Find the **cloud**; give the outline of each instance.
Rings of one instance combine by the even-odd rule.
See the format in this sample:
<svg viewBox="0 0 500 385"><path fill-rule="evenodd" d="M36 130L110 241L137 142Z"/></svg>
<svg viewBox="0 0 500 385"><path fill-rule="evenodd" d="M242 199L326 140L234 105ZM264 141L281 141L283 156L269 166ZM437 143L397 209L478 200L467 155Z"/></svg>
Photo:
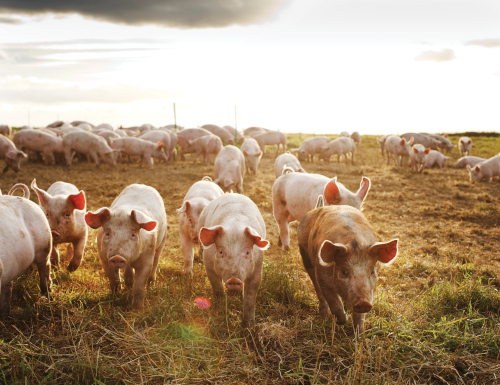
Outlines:
<svg viewBox="0 0 500 385"><path fill-rule="evenodd" d="M153 0L131 1L116 0L96 1L41 0L1 0L0 5L0 13L37 15L42 14L79 14L85 17L114 23L134 25L142 25L151 24L184 29L199 28L226 27L233 25L247 25L259 23L273 17L278 10L289 0Z"/></svg>
<svg viewBox="0 0 500 385"><path fill-rule="evenodd" d="M440 51L427 51L423 52L415 58L415 60L420 61L426 61L443 62L450 61L455 59L454 51L450 49L444 49Z"/></svg>
<svg viewBox="0 0 500 385"><path fill-rule="evenodd" d="M7 17L0 17L0 24L22 24L22 21L18 19Z"/></svg>
<svg viewBox="0 0 500 385"><path fill-rule="evenodd" d="M487 48L495 48L500 47L500 39L497 39L492 38L488 39L472 40L465 43L467 45L475 45Z"/></svg>

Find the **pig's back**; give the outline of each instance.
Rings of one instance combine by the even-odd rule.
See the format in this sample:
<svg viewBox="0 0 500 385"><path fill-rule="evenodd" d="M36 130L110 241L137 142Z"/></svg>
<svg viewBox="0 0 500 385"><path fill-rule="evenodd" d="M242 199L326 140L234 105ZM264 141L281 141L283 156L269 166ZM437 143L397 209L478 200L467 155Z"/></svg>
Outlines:
<svg viewBox="0 0 500 385"><path fill-rule="evenodd" d="M165 224L166 222L166 217L164 205L162 198L156 189L147 185L139 184L133 184L126 187L114 201L111 206L111 209L118 208L130 211L134 209L139 210L143 212L158 222Z"/></svg>

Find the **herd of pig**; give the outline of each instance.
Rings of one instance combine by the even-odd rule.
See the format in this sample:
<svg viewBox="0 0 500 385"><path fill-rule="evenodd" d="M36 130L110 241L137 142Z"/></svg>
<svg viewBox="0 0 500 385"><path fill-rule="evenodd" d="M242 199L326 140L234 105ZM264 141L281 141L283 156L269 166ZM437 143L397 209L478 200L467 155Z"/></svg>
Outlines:
<svg viewBox="0 0 500 385"><path fill-rule="evenodd" d="M242 193L244 172L256 172L266 144L281 146L283 153L275 158L276 180L272 189L273 212L279 231L279 245L286 253L290 248L289 222L299 221L297 239L304 267L311 279L319 301L319 312L322 317L334 316L340 325L346 322L343 301L351 307L355 330L363 332L366 313L372 309L373 294L380 266L394 260L398 252L398 239L378 243L374 231L360 210L370 188L370 180L364 176L356 193L350 191L335 178L305 172L299 160L312 160L315 154L326 160L335 154L353 162L356 146L361 144L360 134L343 132L338 139L331 141L325 137L315 137L304 141L294 154L286 151L286 134L254 127L241 134L234 129L208 125L203 128L183 129L176 133L170 127L155 129L117 130L121 132L131 131L134 136L114 138L115 131L101 128L97 134L87 130L60 125L64 128L24 129L15 135L25 136L68 129L61 136L45 133L45 137L62 140L62 149L68 166L75 152L87 154L98 164L99 157L116 165L115 152L131 156L139 156L151 165L150 159L158 150L168 159L177 153L171 143L179 144L179 156L194 152L194 160L203 153L206 164L214 156L214 181L208 176L190 186L179 209L179 232L186 276L192 272L195 245L199 243L203 253L203 262L215 297L221 296L225 291L243 291L243 327L251 327L255 322L256 295L261 282L264 251L269 247L264 220L255 203ZM0 223L10 223L0 235L0 314L10 312L12 282L34 262L38 267L41 293L49 297L51 286L50 268L60 264L58 244L67 244L68 271L75 271L81 264L88 236L88 227L97 230L97 250L112 292L116 293L120 286L120 272L123 268L123 283L133 291L132 309L137 312L144 308L146 284L156 280L156 271L167 237L167 218L163 199L153 187L137 184L128 185L109 206L86 212L86 194L70 183L59 181L54 183L45 191L33 180L31 187L38 197L39 205L29 201L29 188L22 184L14 185L7 195L0 195ZM401 137L390 135L379 139L382 152L394 157L399 166L405 156L410 159L412 167L421 170L436 163L442 168L447 157L430 147L452 150L454 146L447 138L420 134L408 134ZM472 141L464 137L459 140L460 152L467 155L458 162L467 164L471 175L490 172L488 180L495 175L491 169L500 167L498 157L475 164L470 154ZM43 152L45 161L54 161L47 148L54 149L47 142L37 150L25 140L23 145L36 156ZM126 139L146 142L151 150L131 151ZM23 190L23 197L11 195L18 188ZM12 144L12 150L27 155ZM141 138L148 134L151 142ZM241 144L241 149L231 144Z"/></svg>

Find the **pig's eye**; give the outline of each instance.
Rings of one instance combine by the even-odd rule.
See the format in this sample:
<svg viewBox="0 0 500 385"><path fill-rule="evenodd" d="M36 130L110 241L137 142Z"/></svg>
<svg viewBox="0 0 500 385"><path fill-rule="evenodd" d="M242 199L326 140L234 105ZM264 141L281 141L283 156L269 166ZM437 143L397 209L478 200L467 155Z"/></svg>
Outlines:
<svg viewBox="0 0 500 385"><path fill-rule="evenodd" d="M70 213L68 212L67 212L63 215L65 215L65 217L69 218L70 217Z"/></svg>
<svg viewBox="0 0 500 385"><path fill-rule="evenodd" d="M343 278L347 278L349 275L349 274L348 270L344 269L341 271L341 275Z"/></svg>
<svg viewBox="0 0 500 385"><path fill-rule="evenodd" d="M219 252L219 256L222 257L223 256L223 252L221 249Z"/></svg>
<svg viewBox="0 0 500 385"><path fill-rule="evenodd" d="M135 235L137 234L133 233L131 234L132 238L135 238L137 236Z"/></svg>
<svg viewBox="0 0 500 385"><path fill-rule="evenodd" d="M46 217L49 218L49 213L46 213Z"/></svg>
<svg viewBox="0 0 500 385"><path fill-rule="evenodd" d="M372 276L376 276L376 274L375 270L372 270L371 274Z"/></svg>
<svg viewBox="0 0 500 385"><path fill-rule="evenodd" d="M109 237L110 234L108 230L105 234L105 236Z"/></svg>
<svg viewBox="0 0 500 385"><path fill-rule="evenodd" d="M189 223L193 223L192 219L190 217L189 219Z"/></svg>

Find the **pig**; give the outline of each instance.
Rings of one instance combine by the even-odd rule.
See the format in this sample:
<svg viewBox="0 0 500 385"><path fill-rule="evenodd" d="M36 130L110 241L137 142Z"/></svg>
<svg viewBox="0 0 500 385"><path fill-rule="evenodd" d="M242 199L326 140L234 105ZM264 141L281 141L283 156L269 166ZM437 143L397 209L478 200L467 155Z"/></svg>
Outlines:
<svg viewBox="0 0 500 385"><path fill-rule="evenodd" d="M480 182L484 179L487 183L491 182L491 177L499 176L500 172L500 154L488 159L488 160L481 162L472 167L469 165L465 166L469 172L471 182Z"/></svg>
<svg viewBox="0 0 500 385"><path fill-rule="evenodd" d="M326 145L330 142L330 138L323 136L319 136L304 140L301 145L298 149L297 154L298 159L301 161L307 160L305 161L313 162L315 154L320 154L322 146Z"/></svg>
<svg viewBox="0 0 500 385"><path fill-rule="evenodd" d="M116 293L120 284L120 269L125 267L124 280L127 287L133 286L133 292L132 311L140 311L144 309L145 289L147 281L155 281L158 262L167 238L167 220L163 200L159 193L152 187L139 184L133 184L126 187L113 202L110 208L103 207L94 212L86 212L85 219L88 226L94 229L98 229L97 237L97 247L103 268L109 280L112 293Z"/></svg>
<svg viewBox="0 0 500 385"><path fill-rule="evenodd" d="M265 240L266 234L266 228L262 216L254 202L244 195L229 193L221 196L211 201L202 212L199 219L199 239L203 249L203 260L215 297L220 297L224 292L224 286L230 291L239 291L243 289L243 328L252 327L255 323L255 306L257 293L262 277L262 271L264 251L269 247L269 241Z"/></svg>
<svg viewBox="0 0 500 385"><path fill-rule="evenodd" d="M33 179L31 186L38 196L39 204L47 219L51 230L53 241L53 246L51 254L51 264L59 268L60 262L58 245L63 244L70 243L67 256L70 260L67 270L71 272L75 271L81 264L88 235L87 227L85 222L86 200L85 193L77 188L72 184L60 181L53 183L46 192L39 188L36 183L36 179Z"/></svg>
<svg viewBox="0 0 500 385"><path fill-rule="evenodd" d="M270 132L271 130L265 128L259 127L249 127L243 131L245 137L250 137L255 138L255 136L257 136L263 133Z"/></svg>
<svg viewBox="0 0 500 385"><path fill-rule="evenodd" d="M63 153L64 151L62 143L62 138L47 133L41 130L26 130L16 133L13 138L13 141L18 149L25 151L27 150L36 152L40 152L44 154L44 160L46 165L55 164L55 158L54 153Z"/></svg>
<svg viewBox="0 0 500 385"><path fill-rule="evenodd" d="M306 173L306 172L302 167L298 159L293 155L289 152L277 156L274 166L275 170L275 174L276 178L280 177L283 173L285 169L292 169L293 172L297 172Z"/></svg>
<svg viewBox="0 0 500 385"><path fill-rule="evenodd" d="M385 135L378 139L377 140L377 141L379 144L381 151L382 156L384 156L385 146L385 142L388 137L392 135Z"/></svg>
<svg viewBox="0 0 500 385"><path fill-rule="evenodd" d="M472 144L472 140L468 137L461 137L459 140L459 144L458 146L462 157L467 155L468 156L472 155L471 154Z"/></svg>
<svg viewBox="0 0 500 385"><path fill-rule="evenodd" d="M432 138L426 134L408 133L401 135L401 138L404 138L407 142L413 138L413 143L416 144L421 144L425 147L427 148L428 147L434 150L438 150L440 145L439 141Z"/></svg>
<svg viewBox="0 0 500 385"><path fill-rule="evenodd" d="M111 125L107 123L102 123L92 129L99 130L106 130L113 131L115 130L112 125Z"/></svg>
<svg viewBox="0 0 500 385"><path fill-rule="evenodd" d="M188 145L192 148L197 149L194 157L193 164L196 164L198 158L202 153L204 157L204 164L205 166L209 164L211 157L216 158L218 154L221 150L223 146L222 140L219 136L213 135L207 135L191 140L187 140Z"/></svg>
<svg viewBox="0 0 500 385"><path fill-rule="evenodd" d="M91 124L84 122L81 123L76 125L73 125L85 131L91 131L93 130L93 126Z"/></svg>
<svg viewBox="0 0 500 385"><path fill-rule="evenodd" d="M349 205L361 210L363 202L370 188L370 181L368 177L363 177L359 189L356 194L352 193L341 183L337 182L337 178L330 179L325 176L317 174L289 173L279 177L275 182L272 189L273 209L274 217L278 225L280 232L280 239L277 246L282 246L284 251L288 251L290 243L289 232L289 223L296 220L300 221L304 215L315 207L319 195L324 195L326 205Z"/></svg>
<svg viewBox="0 0 500 385"><path fill-rule="evenodd" d="M132 156L140 156L140 167L142 167L143 160L147 163L150 168L153 168L153 158L163 159L167 163L168 159L166 155L162 150L164 146L163 142L153 143L139 138L125 137L127 138L110 139L110 147L115 150L119 150L122 154Z"/></svg>
<svg viewBox="0 0 500 385"><path fill-rule="evenodd" d="M350 137L349 133L346 131L342 131L341 133L340 131L339 137Z"/></svg>
<svg viewBox="0 0 500 385"><path fill-rule="evenodd" d="M482 158L474 156L465 156L458 159L458 160L455 165L456 168L466 168L467 164L471 167L475 166L477 164L486 160L485 158Z"/></svg>
<svg viewBox="0 0 500 385"><path fill-rule="evenodd" d="M453 145L450 140L446 137L442 135L420 133L426 135L433 139L438 141L439 142L438 146L439 148L448 152L452 150L457 146Z"/></svg>
<svg viewBox="0 0 500 385"><path fill-rule="evenodd" d="M351 163L354 164L354 157L356 150L354 142L350 137L340 137L322 146L320 150L320 159L326 160L328 162L330 161L330 157L335 154L338 156L338 163L340 163L341 156L344 155L347 165L348 159L347 155L350 154L351 156Z"/></svg>
<svg viewBox="0 0 500 385"><path fill-rule="evenodd" d="M219 126L211 124L205 124L207 125L202 125L201 128L203 128L210 132L214 135L218 136L222 141L224 145L228 145L229 144L234 145L235 143L234 135L232 135L225 129Z"/></svg>
<svg viewBox="0 0 500 385"><path fill-rule="evenodd" d="M154 143L163 142L164 145L163 150L165 152L167 159L170 159L171 153L171 145L170 140L171 142L171 136L169 132L162 130L149 130L140 135L139 138Z"/></svg>
<svg viewBox="0 0 500 385"><path fill-rule="evenodd" d="M287 152L286 151L287 138L286 134L278 131L269 131L256 136L254 137L264 154L266 153L265 148L266 145L276 145L276 157L280 150L280 145L283 153Z"/></svg>
<svg viewBox="0 0 500 385"><path fill-rule="evenodd" d="M234 143L241 145L242 145L245 139L244 134L233 127L228 125L226 125L222 127L222 128L228 131L234 139Z"/></svg>
<svg viewBox="0 0 500 385"><path fill-rule="evenodd" d="M200 181L193 184L185 195L181 208L177 209L179 216L179 231L181 243L181 247L184 257L184 275L190 274L192 270L194 257L193 246L199 242L198 235L198 223L200 215L204 208L213 200L225 194L218 185L212 182L211 178L207 176Z"/></svg>
<svg viewBox="0 0 500 385"><path fill-rule="evenodd" d="M12 136L12 130L10 126L6 125L0 125L0 134L5 136L10 137Z"/></svg>
<svg viewBox="0 0 500 385"><path fill-rule="evenodd" d="M410 151L410 157L409 155L412 170L420 172L423 170L423 167L427 156L431 150L428 148L426 149L423 145L419 144L414 144Z"/></svg>
<svg viewBox="0 0 500 385"><path fill-rule="evenodd" d="M247 138L241 146L241 150L243 154L245 159L246 171L256 173L262 156L262 152L256 140L252 138Z"/></svg>
<svg viewBox="0 0 500 385"><path fill-rule="evenodd" d="M439 168L443 168L446 164L446 160L452 159L450 157L446 156L440 152L434 150L430 150L429 154L425 157L425 159L422 170L423 169L425 169L434 167L435 165Z"/></svg>
<svg viewBox="0 0 500 385"><path fill-rule="evenodd" d="M398 167L402 166L402 162L404 157L410 157L410 147L413 143L413 138L408 141L405 139L394 135L390 135L390 136L386 138L384 146L387 156L387 165L389 165L390 160L390 156L393 155L395 161Z"/></svg>
<svg viewBox="0 0 500 385"><path fill-rule="evenodd" d="M85 131L79 127L76 127L71 126L67 127L61 127L58 131L64 135L69 133L74 132Z"/></svg>
<svg viewBox="0 0 500 385"><path fill-rule="evenodd" d="M46 126L48 128L57 128L61 127L64 123L65 122L59 120L57 121L56 121Z"/></svg>
<svg viewBox="0 0 500 385"><path fill-rule="evenodd" d="M103 137L106 141L109 146L111 143L111 138L116 139L123 137L121 136L115 131L103 130L99 132L95 131L93 132L97 134L97 135Z"/></svg>
<svg viewBox="0 0 500 385"><path fill-rule="evenodd" d="M196 149L192 148L187 141L197 139L195 138L201 137L207 135L212 135L212 133L202 128L187 128L177 133L178 142L179 148L179 155L181 160L185 160L184 154L191 153L195 153Z"/></svg>
<svg viewBox="0 0 500 385"><path fill-rule="evenodd" d="M5 161L6 165L2 172L6 173L10 167L16 174L20 169L20 163L22 157L27 158L27 154L22 151L18 150L14 143L8 138L4 136L0 136L0 157Z"/></svg>
<svg viewBox="0 0 500 385"><path fill-rule="evenodd" d="M87 131L87 126L91 128L89 129L93 129L95 126L89 122L76 120L76 121L71 122L70 124L74 126L82 126L82 130L83 129Z"/></svg>
<svg viewBox="0 0 500 385"><path fill-rule="evenodd" d="M214 165L214 183L218 184L225 192L230 191L233 187L236 188L239 193L243 194L243 180L245 173L245 160L242 152L237 147L230 145L223 147L216 158Z"/></svg>
<svg viewBox="0 0 500 385"><path fill-rule="evenodd" d="M356 131L354 131L350 136L352 140L353 140L357 147L360 147L361 145L361 138L360 134Z"/></svg>
<svg viewBox="0 0 500 385"><path fill-rule="evenodd" d="M154 125L150 124L144 124L140 126L136 129L142 133L144 133L150 130L154 130L157 129Z"/></svg>
<svg viewBox="0 0 500 385"><path fill-rule="evenodd" d="M52 247L52 239L49 225L42 210L33 202L28 199L14 196L0 194L0 223L2 223L2 230L0 234L0 315L10 313L13 281L27 269L33 262L37 265L39 276L39 285L41 293L49 297L52 282L50 276L50 251ZM23 190L29 195L29 189L24 185Z"/></svg>
<svg viewBox="0 0 500 385"><path fill-rule="evenodd" d="M116 166L116 162L113 154L118 151L113 150L107 143L105 139L91 132L83 131L77 131L79 132L74 132L64 135L62 140L67 166L71 166L72 163L73 151L85 154L90 155L96 164L96 168L99 168L99 157L112 166Z"/></svg>
<svg viewBox="0 0 500 385"><path fill-rule="evenodd" d="M372 309L373 296L380 264L388 264L398 256L398 238L385 242L378 242L375 234L368 221L360 211L352 207L340 205L317 208L307 213L301 221L298 228L298 240L300 253L306 270L314 286L319 302L319 315L325 319L331 313L335 317L338 324L346 324L346 317L342 300L348 305L352 307L352 315L355 334L364 333L365 314Z"/></svg>

